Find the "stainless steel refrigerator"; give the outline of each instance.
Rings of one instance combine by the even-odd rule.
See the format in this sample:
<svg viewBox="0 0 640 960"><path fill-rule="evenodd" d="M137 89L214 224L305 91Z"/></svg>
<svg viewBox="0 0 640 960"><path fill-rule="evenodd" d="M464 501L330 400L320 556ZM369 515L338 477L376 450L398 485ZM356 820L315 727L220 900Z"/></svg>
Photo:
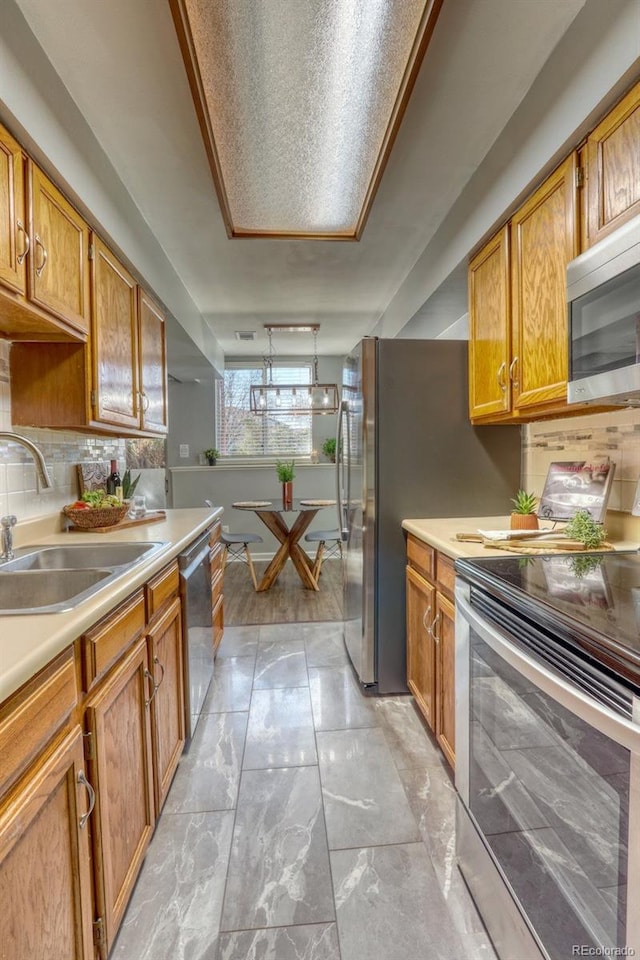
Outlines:
<svg viewBox="0 0 640 960"><path fill-rule="evenodd" d="M338 417L337 469L338 513L343 536L344 635L346 648L362 685L381 694L406 692L405 611L405 538L401 527L402 519L502 515L510 513L510 499L520 487L520 427L511 425L474 427L468 422L467 341L384 339L364 338L344 362L341 407Z"/></svg>

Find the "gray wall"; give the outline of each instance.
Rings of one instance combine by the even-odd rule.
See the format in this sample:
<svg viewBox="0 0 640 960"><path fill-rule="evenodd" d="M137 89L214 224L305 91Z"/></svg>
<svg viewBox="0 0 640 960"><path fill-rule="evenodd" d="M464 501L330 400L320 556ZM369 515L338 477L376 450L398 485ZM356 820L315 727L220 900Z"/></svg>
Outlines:
<svg viewBox="0 0 640 960"><path fill-rule="evenodd" d="M274 464L235 467L224 466L169 469L173 507L201 506L206 498L224 509L223 524L233 532L248 532L261 534L265 544L258 544L252 553L259 557L271 557L278 546L277 542L253 511L238 510L232 507L233 502L247 500L270 500L277 505L281 503L281 485L278 481ZM331 499L335 497L335 466L296 464L296 474L293 484L294 498L303 498ZM310 529L332 529L337 527L337 516L335 506L331 508L322 508L313 521ZM329 418L316 417L316 421Z"/></svg>
<svg viewBox="0 0 640 960"><path fill-rule="evenodd" d="M203 381L198 383L169 383L169 431L167 447L167 463L168 467L196 465L200 463L199 456L204 449L215 446L215 385L213 381ZM312 417L312 447L320 453L324 440L336 433L336 415ZM340 387L343 357L319 357L319 378L321 382L337 383ZM179 457L179 445L189 443L190 455L187 459ZM237 358L249 363L256 358ZM308 356L299 359L309 360Z"/></svg>

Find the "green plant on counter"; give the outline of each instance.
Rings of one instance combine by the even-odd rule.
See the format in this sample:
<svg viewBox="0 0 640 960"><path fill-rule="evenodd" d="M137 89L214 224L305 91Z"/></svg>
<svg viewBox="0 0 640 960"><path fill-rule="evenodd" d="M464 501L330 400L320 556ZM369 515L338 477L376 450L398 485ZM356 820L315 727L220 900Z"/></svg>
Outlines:
<svg viewBox="0 0 640 960"><path fill-rule="evenodd" d="M536 510L537 500L536 496L523 490L519 490L516 495L516 497L511 499L511 501L514 505L513 513L525 515L534 514Z"/></svg>
<svg viewBox="0 0 640 960"><path fill-rule="evenodd" d="M276 463L277 476L279 481L283 483L292 481L295 478L294 459L289 462L285 462L278 460Z"/></svg>
<svg viewBox="0 0 640 960"><path fill-rule="evenodd" d="M328 437L324 442L322 446L322 451L327 458L333 462L335 462L336 454L336 438L332 437Z"/></svg>
<svg viewBox="0 0 640 960"><path fill-rule="evenodd" d="M209 448L205 450L204 449L203 453L207 460L210 465L215 465L216 461L219 456L219 451L215 448Z"/></svg>
<svg viewBox="0 0 640 960"><path fill-rule="evenodd" d="M579 510L565 528L564 533L569 538L581 542L587 550L599 548L606 539L607 533L601 524L595 521L591 516L587 510Z"/></svg>
<svg viewBox="0 0 640 960"><path fill-rule="evenodd" d="M131 498L134 493L141 476L140 473L133 481L131 478L131 472L129 468L127 468L123 476L122 481L123 499L127 500Z"/></svg>

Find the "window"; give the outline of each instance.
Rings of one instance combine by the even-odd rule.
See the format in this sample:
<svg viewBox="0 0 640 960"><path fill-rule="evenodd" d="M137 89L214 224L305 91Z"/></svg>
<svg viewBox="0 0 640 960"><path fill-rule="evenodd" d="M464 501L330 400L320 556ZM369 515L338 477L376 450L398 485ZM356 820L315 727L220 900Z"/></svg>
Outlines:
<svg viewBox="0 0 640 960"><path fill-rule="evenodd" d="M312 447L312 415L299 415L288 413L285 406L280 414L253 414L249 408L250 386L268 383L266 368L261 364L231 364L225 369L224 378L218 381L216 445L223 457L269 457L273 458L310 455ZM311 363L273 363L272 378L274 384L312 384Z"/></svg>

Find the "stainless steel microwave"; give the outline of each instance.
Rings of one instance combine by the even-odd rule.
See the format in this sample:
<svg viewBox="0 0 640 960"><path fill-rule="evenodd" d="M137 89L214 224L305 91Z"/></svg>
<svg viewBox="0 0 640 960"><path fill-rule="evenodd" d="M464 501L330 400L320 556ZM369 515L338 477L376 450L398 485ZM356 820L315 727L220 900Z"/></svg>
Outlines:
<svg viewBox="0 0 640 960"><path fill-rule="evenodd" d="M640 216L636 216L567 265L567 286L569 329L569 367L568 402L640 406Z"/></svg>

